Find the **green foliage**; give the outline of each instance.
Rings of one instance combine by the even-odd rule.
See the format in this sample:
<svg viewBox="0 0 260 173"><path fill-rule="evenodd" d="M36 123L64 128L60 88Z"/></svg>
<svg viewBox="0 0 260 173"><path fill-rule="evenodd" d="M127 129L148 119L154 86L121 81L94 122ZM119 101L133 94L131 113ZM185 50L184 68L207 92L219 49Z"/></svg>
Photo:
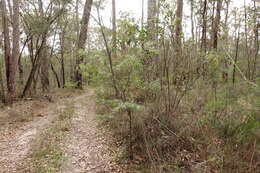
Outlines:
<svg viewBox="0 0 260 173"><path fill-rule="evenodd" d="M143 109L143 107L139 105L138 104L125 102L125 103L122 102L118 104L113 110L114 113L119 113L124 111L128 111L129 110L133 112L138 111L144 110Z"/></svg>
<svg viewBox="0 0 260 173"><path fill-rule="evenodd" d="M48 30L49 26L50 26L48 22L45 18L37 16L33 16L30 15L26 16L25 15L26 24L26 28L27 30L25 31L33 35L39 35L43 34Z"/></svg>
<svg viewBox="0 0 260 173"><path fill-rule="evenodd" d="M67 83L66 81L65 88L75 88L77 85L77 83L69 81Z"/></svg>
<svg viewBox="0 0 260 173"><path fill-rule="evenodd" d="M216 130L219 136L227 140L232 140L235 142L250 142L251 138L254 139L254 133L259 130L260 126L259 115L259 110L255 104L260 100L255 95L249 96L250 90L243 88L244 91L242 92L230 86L225 86L216 96L212 96L212 98L205 107L205 113L209 115L209 121L203 123L210 123L209 125ZM255 93L254 88L251 92Z"/></svg>
<svg viewBox="0 0 260 173"><path fill-rule="evenodd" d="M225 118L225 120L214 120L214 122L212 122L212 127L216 129L218 133L219 136L228 140L232 139L236 141L234 142L247 142L254 136L252 136L254 132L256 132L260 127L259 121L254 117L252 116L250 116L245 119L247 120L243 120L231 118Z"/></svg>
<svg viewBox="0 0 260 173"><path fill-rule="evenodd" d="M85 49L79 49L77 53L77 54L76 58L79 59L84 59L86 57L87 51L86 53Z"/></svg>
<svg viewBox="0 0 260 173"><path fill-rule="evenodd" d="M208 71L210 75L213 79L214 80L220 81L219 80L221 79L221 75L223 71L222 65L223 59L224 61L223 54L222 56L219 52L213 51L209 53L205 58L208 65Z"/></svg>
<svg viewBox="0 0 260 173"><path fill-rule="evenodd" d="M134 103L124 102L120 101L122 100L114 99L112 100L100 98L101 97L102 97L101 95L99 98L98 96L98 101L96 101L100 104L104 105L108 105L111 109L111 113L115 115L116 114L127 111L129 110L133 112L137 112L143 110L143 106Z"/></svg>
<svg viewBox="0 0 260 173"><path fill-rule="evenodd" d="M111 114L100 114L96 115L98 120L105 121L106 122L110 122L114 120L115 118L115 116Z"/></svg>
<svg viewBox="0 0 260 173"><path fill-rule="evenodd" d="M119 63L115 66L115 70L118 75L117 74L118 81L118 85L122 92L126 92L124 93L128 95L129 98L131 96L131 92L130 94L129 90L134 90L138 88L142 82L141 76L143 68L143 67L142 63L140 59L134 56L129 55L125 57L124 58L120 63Z"/></svg>
<svg viewBox="0 0 260 173"><path fill-rule="evenodd" d="M124 18L119 20L118 28L117 39L118 47L123 50L124 49L127 47L136 47L139 41L138 37L139 35L139 29L138 25L133 18L129 18L128 15L122 17ZM142 32L142 36L144 36L144 32Z"/></svg>
<svg viewBox="0 0 260 173"><path fill-rule="evenodd" d="M231 58L227 58L227 53L222 49L220 44L217 50L209 49L205 52L197 51L198 46L195 40L184 41L181 56L177 57L174 42L171 35L175 27L181 20L175 20L173 9L175 4L162 0L160 4L160 18L153 20L157 27L154 34L158 37L156 41L151 39L149 27L145 26L140 29L138 23L127 14L123 14L118 21L116 48L109 47L112 52L112 60L114 76L112 76L105 50L89 52L86 59L87 63L82 69L89 80L100 87L96 90L97 100L100 107L98 118L111 126L115 133L132 140L136 152L145 150L148 158L154 160L167 160L164 155L172 155L180 157L182 151L188 150L195 155L196 159L200 158L205 167L213 163L213 169L220 170L224 161L218 158L218 151L222 151L228 148L236 149L235 145L245 150L244 144L252 145L256 139L255 134L260 130L259 124L260 120L259 113L260 102L259 98L259 88L248 86L248 82L238 74L246 71L245 59L240 61L245 54L240 50L237 64L242 70L236 74L236 82L232 83L233 72L234 68ZM112 34L111 30L106 28L105 34ZM244 164L249 162L242 159L238 161ZM224 157L228 157L228 153L221 153ZM160 157L154 153L164 153ZM234 151L236 156L241 154ZM133 133L129 128L135 129ZM175 160L181 160L184 158L178 158ZM116 53L115 59L113 53ZM207 147L207 151L203 150Z"/></svg>

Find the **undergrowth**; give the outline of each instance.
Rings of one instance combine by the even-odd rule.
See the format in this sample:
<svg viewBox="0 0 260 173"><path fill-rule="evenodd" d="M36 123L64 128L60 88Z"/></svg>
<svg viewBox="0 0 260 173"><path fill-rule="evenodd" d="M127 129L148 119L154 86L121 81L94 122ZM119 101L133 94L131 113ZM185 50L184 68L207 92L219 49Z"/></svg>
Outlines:
<svg viewBox="0 0 260 173"><path fill-rule="evenodd" d="M209 172L257 172L260 168L260 156L259 158L260 146L259 134L260 128L259 121L260 110L258 105L260 100L258 88L251 87L246 84L241 83L236 89L229 85L219 88L216 93L212 92L200 81L183 99L177 112L169 116L165 112L163 102L157 101L146 103L141 105L137 103L131 105L133 110L132 128L133 130L131 140L129 136L129 117L122 107L126 106L116 99L110 94L112 90L104 89L97 90L97 101L99 105L98 116L102 123L109 124L110 128L121 143L125 147L125 151L121 153L121 159L129 159L129 139L132 145L134 154L132 167L143 172Z"/></svg>

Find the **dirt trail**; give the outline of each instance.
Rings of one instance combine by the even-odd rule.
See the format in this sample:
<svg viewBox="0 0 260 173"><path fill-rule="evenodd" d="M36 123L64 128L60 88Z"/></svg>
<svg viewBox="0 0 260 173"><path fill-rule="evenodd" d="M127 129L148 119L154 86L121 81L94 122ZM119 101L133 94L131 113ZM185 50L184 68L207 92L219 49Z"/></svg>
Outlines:
<svg viewBox="0 0 260 173"><path fill-rule="evenodd" d="M23 162L29 154L31 144L37 135L42 129L46 128L51 121L57 116L57 110L60 110L64 108L69 99L61 99L57 103L51 104L39 110L38 111L39 117L34 118L33 121L23 123L19 126L13 126L9 127L7 126L5 130L0 131L1 135L0 136L0 173L16 173L18 168L22 167Z"/></svg>
<svg viewBox="0 0 260 173"><path fill-rule="evenodd" d="M65 148L65 153L68 160L63 166L60 173L102 173L121 172L111 160L111 158L107 139L100 129L98 129L97 125L95 110L95 103L93 98L93 94L91 91L85 98L78 101L75 105L75 114L72 120L72 130L68 139L67 144Z"/></svg>
<svg viewBox="0 0 260 173"><path fill-rule="evenodd" d="M69 103L73 103L75 106L75 114L72 120L72 129L68 137L68 141L64 142L64 150L67 160L61 168L60 173L88 173L122 172L110 161L109 150L108 145L103 133L97 127L97 123L95 119L95 103L93 97L93 92L89 92L89 93L79 96L71 98L63 99L56 103L48 106L41 110L45 116L35 118L33 121L26 123L16 129L8 129L4 135L0 135L0 173L16 173L19 168L21 167L25 160L29 157L30 147L36 137L54 120L57 115L57 111L64 109Z"/></svg>

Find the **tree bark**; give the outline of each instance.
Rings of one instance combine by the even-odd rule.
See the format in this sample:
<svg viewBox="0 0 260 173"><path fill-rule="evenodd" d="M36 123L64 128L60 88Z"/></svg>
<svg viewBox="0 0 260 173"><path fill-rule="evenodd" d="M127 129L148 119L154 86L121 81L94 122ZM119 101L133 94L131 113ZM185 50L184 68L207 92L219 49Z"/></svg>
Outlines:
<svg viewBox="0 0 260 173"><path fill-rule="evenodd" d="M81 54L80 56L80 51L85 49L86 42L87 38L88 27L90 15L92 4L93 1L91 0L86 0L85 4L84 11L81 24L81 28L78 40L77 47L77 56L79 56L76 60L75 79L77 83L77 88L83 89L82 73L80 69L80 66L83 62L83 58Z"/></svg>
<svg viewBox="0 0 260 173"><path fill-rule="evenodd" d="M26 46L30 40L30 38L33 38L30 36L28 36L23 44L22 50L20 51L18 61L19 77L19 81L20 85L24 85L24 73L22 61L22 55L24 51Z"/></svg>
<svg viewBox="0 0 260 173"><path fill-rule="evenodd" d="M190 0L191 12L190 16L191 18L191 27L192 41L195 41L194 24L194 0Z"/></svg>
<svg viewBox="0 0 260 173"><path fill-rule="evenodd" d="M237 34L236 45L236 50L234 63L233 68L233 75L232 82L234 86L236 79L236 65L238 61L239 52L239 48L240 34L240 20L239 22L239 26Z"/></svg>
<svg viewBox="0 0 260 173"><path fill-rule="evenodd" d="M28 78L23 91L21 97L25 97L28 93L30 89L32 84L35 77L36 72L37 72L40 65L40 55L43 48L44 43L46 39L46 32L42 37L41 43L39 47L35 53L35 54L32 52L31 53L33 57L31 57L32 61L32 67ZM32 50L31 51L33 51L33 47L31 47Z"/></svg>
<svg viewBox="0 0 260 173"><path fill-rule="evenodd" d="M5 95L4 82L2 72L3 66L0 62L0 102L1 100L4 104L5 102ZM2 35L0 35L0 47L1 49L3 45L2 44ZM1 11L3 9L1 8L0 8Z"/></svg>
<svg viewBox="0 0 260 173"><path fill-rule="evenodd" d="M141 28L143 31L144 27L144 0L142 0L142 10L141 23Z"/></svg>
<svg viewBox="0 0 260 173"><path fill-rule="evenodd" d="M50 83L49 78L49 72L50 62L48 58L48 54L47 39L46 37L43 41L42 52L41 50L39 54L40 62L40 76L42 88L43 93L44 92L49 92L49 87ZM43 4L42 0L38 0L39 9L40 15L42 19L43 21L44 19L44 15Z"/></svg>
<svg viewBox="0 0 260 173"><path fill-rule="evenodd" d="M216 15L214 21L213 27L212 42L212 46L214 50L215 48L215 51L218 47L218 36L221 16L222 2L222 0L218 0L217 2Z"/></svg>
<svg viewBox="0 0 260 173"><path fill-rule="evenodd" d="M51 69L55 77L57 84L58 88L61 88L61 84L59 80L59 77L52 64L51 65Z"/></svg>
<svg viewBox="0 0 260 173"><path fill-rule="evenodd" d="M257 10L256 1L254 1L254 29L253 27L254 31L254 58L253 63L252 74L251 76L253 80L255 78L255 74L257 69L257 60L259 56L259 32L260 24L258 19L257 18L258 13Z"/></svg>
<svg viewBox="0 0 260 173"><path fill-rule="evenodd" d="M9 28L9 24L7 14L6 4L5 0L3 0L1 1L2 13L3 30L4 42L4 55L5 59L6 75L7 85L8 93L10 90L10 70L11 52L10 34Z"/></svg>
<svg viewBox="0 0 260 173"><path fill-rule="evenodd" d="M214 0L210 3L212 7L211 21L210 19L211 23L211 34L210 32L211 36L210 34L211 41L210 39L211 43L210 41L211 46L210 44L210 49L214 48L213 47L214 30L215 18L216 5L216 1L218 0Z"/></svg>
<svg viewBox="0 0 260 173"><path fill-rule="evenodd" d="M176 18L176 22L175 23L176 27L175 28L176 44L176 50L178 54L177 56L180 56L182 51L182 28L183 12L183 0L177 0Z"/></svg>
<svg viewBox="0 0 260 173"><path fill-rule="evenodd" d="M4 83L2 73L2 66L0 66L0 99L4 104L5 102L5 96Z"/></svg>
<svg viewBox="0 0 260 173"><path fill-rule="evenodd" d="M204 50L205 54L207 50L207 42L206 44L207 38L207 0L204 0L203 6L202 19L203 23L202 24L202 34L201 38L202 36L201 41L201 50Z"/></svg>
<svg viewBox="0 0 260 173"><path fill-rule="evenodd" d="M62 88L65 88L66 83L65 74L65 65L64 60L65 44L65 35L66 33L67 23L66 23L63 29L61 34L60 35L61 52L61 74L62 84Z"/></svg>
<svg viewBox="0 0 260 173"><path fill-rule="evenodd" d="M117 49L116 51L117 47L117 36L116 21L116 5L115 0L112 0L112 21L113 29L112 27L113 33L112 38L113 36L112 40L113 44L112 42L112 57L117 58Z"/></svg>
<svg viewBox="0 0 260 173"><path fill-rule="evenodd" d="M9 25L8 20L5 0L2 0L2 13L4 33L4 44L5 54L6 74L7 83L8 95L8 99L11 103L15 95L16 89L16 75L18 67L18 63L19 53L20 52L19 47L20 36L19 23L19 7L20 1L18 0L13 0L13 10L9 10L14 13L11 15L12 19L12 30L13 28L12 37L12 49L11 49Z"/></svg>
<svg viewBox="0 0 260 173"><path fill-rule="evenodd" d="M246 0L244 0L244 23L245 21L244 25L245 39L245 45L246 51L245 49L247 60L247 78L250 79L251 77L251 62L249 54L248 38L248 16L247 11Z"/></svg>
<svg viewBox="0 0 260 173"><path fill-rule="evenodd" d="M42 50L39 55L40 61L40 73L42 89L43 92L49 92L50 87L49 74L50 61L48 57L49 57L48 52L48 50L46 38L43 43L43 47Z"/></svg>
<svg viewBox="0 0 260 173"><path fill-rule="evenodd" d="M147 17L148 31L148 35L150 39L150 40L155 41L156 39L156 31L155 33L156 25L156 15L157 1L155 0L148 0L148 6Z"/></svg>

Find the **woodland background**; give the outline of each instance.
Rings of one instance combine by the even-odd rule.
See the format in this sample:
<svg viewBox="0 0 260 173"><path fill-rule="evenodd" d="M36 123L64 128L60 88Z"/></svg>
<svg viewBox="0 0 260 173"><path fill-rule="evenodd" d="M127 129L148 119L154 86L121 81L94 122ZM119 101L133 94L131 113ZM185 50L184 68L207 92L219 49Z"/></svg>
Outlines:
<svg viewBox="0 0 260 173"><path fill-rule="evenodd" d="M86 87L94 87L96 91L96 100L98 104L98 120L111 130L125 149L120 156L122 160L135 160L140 164L136 169L148 169L154 172L162 171L223 172L257 172L260 168L259 132L260 110L260 104L259 15L259 4L256 0L237 7L232 6L237 1L227 0L147 0L147 11L143 7L141 20L137 20L131 14L121 13L120 17L116 15L116 1L68 0L22 0L1 0L0 49L0 98L3 104L10 104L22 99L42 95L48 97L48 93L53 92L58 88L82 89ZM111 28L104 25L104 20L101 13L108 3L112 7ZM188 28L183 28L183 20L189 21ZM184 9L189 9L189 16L183 15Z"/></svg>

